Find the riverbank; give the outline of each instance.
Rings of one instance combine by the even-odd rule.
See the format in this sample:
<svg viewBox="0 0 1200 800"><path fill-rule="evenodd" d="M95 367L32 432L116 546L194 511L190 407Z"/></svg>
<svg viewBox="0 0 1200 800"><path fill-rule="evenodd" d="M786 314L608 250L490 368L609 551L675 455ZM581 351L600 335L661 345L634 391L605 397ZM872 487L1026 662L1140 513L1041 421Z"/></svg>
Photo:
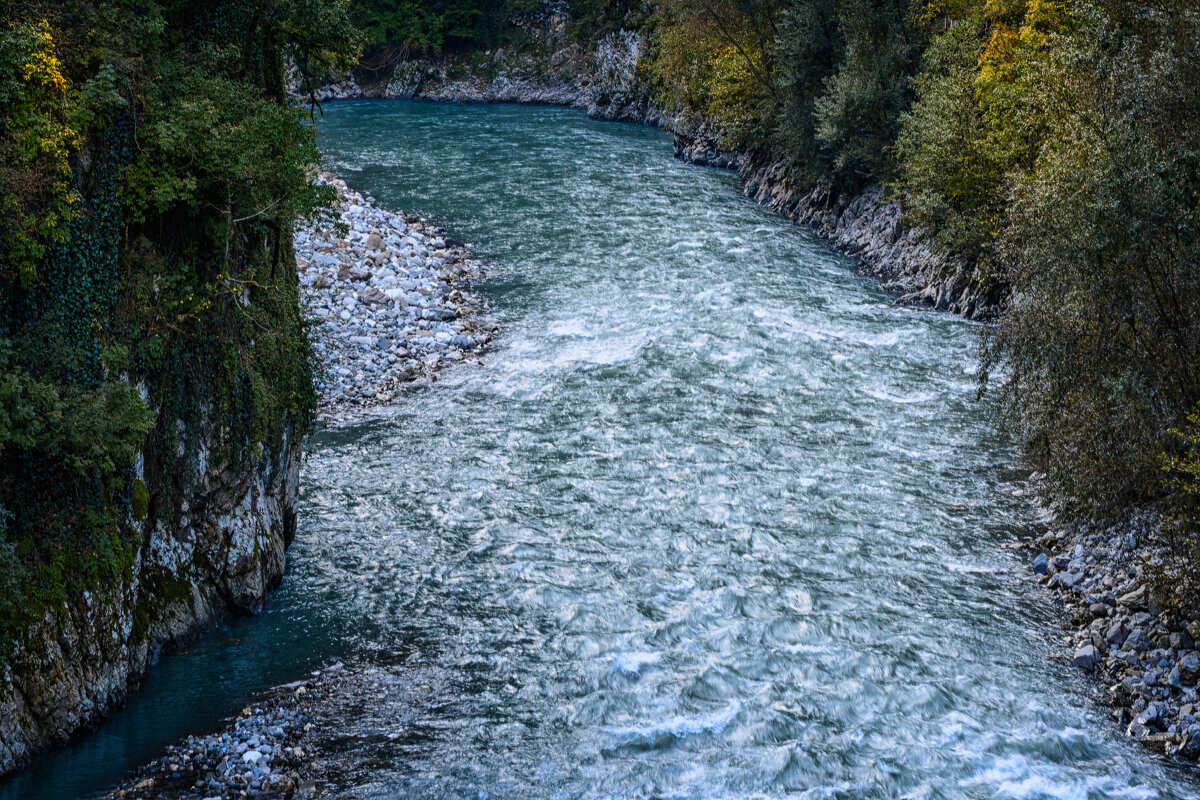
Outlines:
<svg viewBox="0 0 1200 800"><path fill-rule="evenodd" d="M406 385L434 380L441 370L453 364L480 364L479 354L496 329L484 329L477 318L481 302L468 291L467 281L483 276L483 271L462 246L447 241L442 231L418 218L380 208L374 200L348 188L344 181L326 172L319 180L336 188L338 200L330 216L298 225L294 237L302 307L307 320L318 367L319 409L326 420L352 415L355 411L392 402Z"/></svg>
<svg viewBox="0 0 1200 800"><path fill-rule="evenodd" d="M358 436L327 436L309 458L304 560L289 591L320 599L321 617L348 631L330 657L360 652L421 691L396 686L399 714L389 705L341 743L356 758L359 791L468 796L511 779L512 797L540 784L568 788L681 785L690 796L717 796L722 785L773 795L837 785L867 785L880 748L909 767L880 790L899 797L922 785L954 795L965 782L1047 780L1058 789L1115 797L1103 782L1124 763L1157 777L1163 769L1101 721L1071 671L1046 664L1040 641L1046 608L1010 580L1022 564L997 547L1021 542L1015 504L993 502L1003 466L969 386L970 329L944 316L899 311L814 238L731 194L730 176L665 161L652 132L583 123L576 115L524 109L453 109L377 104L343 106L327 120L333 159L359 169L387 205L410 208L415 195L437 214L474 210L470 235L523 266L509 352L435 391L417 392L402 417ZM524 143L549 165L464 157L482 121L502 152ZM410 146L430 155L426 169L401 188L395 172L366 173L371 159L394 163ZM542 187L544 204L472 203L469 186L496 198L530 185ZM395 130L392 150L353 156L357 141ZM552 146L581 127L606 145L577 150ZM874 433L865 447L826 425L831 418ZM613 250L612 207L625 208L622 250ZM636 186L619 181L631 168L656 178ZM683 785L689 764L702 764L704 783ZM722 759L732 746L752 765L746 771ZM535 226L564 230L564 238L529 237ZM809 758L815 740L834 750L831 758ZM337 754L302 743L326 767ZM728 471L730 442L738 448L737 470Z"/></svg>
<svg viewBox="0 0 1200 800"><path fill-rule="evenodd" d="M279 687L250 703L218 730L208 734L188 737L186 741L168 747L162 757L138 769L125 783L103 795L106 800L161 800L165 798L202 797L211 800L218 798L317 798L325 795L319 785L325 769L315 742L322 731L316 731L319 709L326 708L331 694L346 686L341 665L334 665L304 680Z"/></svg>
<svg viewBox="0 0 1200 800"><path fill-rule="evenodd" d="M1124 727L1126 734L1158 752L1192 761L1200 757L1200 659L1195 634L1200 632L1200 622L1182 619L1155 603L1155 577L1160 574L1169 546L1161 518L1151 510L1138 510L1117 521L1057 526L1038 540L1039 552L1029 567L1035 578L1062 604L1069 656L1074 666L1090 673L1104 688L1104 701L1114 708L1112 718Z"/></svg>
<svg viewBox="0 0 1200 800"><path fill-rule="evenodd" d="M440 371L457 364L482 364L479 354L496 329L482 330L478 317L483 305L468 289L468 282L485 274L463 246L446 240L444 232L423 220L383 208L330 173L321 174L319 181L336 189L338 199L327 215L297 225L294 238L302 312L307 320L318 367L319 414L325 423L340 422L399 399L407 386L436 381ZM352 673L337 664L299 682L278 687L254 701L216 731L168 746L165 753L105 796L111 798L317 798L326 768L317 739L333 737L351 699L378 698L378 682L369 668Z"/></svg>
<svg viewBox="0 0 1200 800"><path fill-rule="evenodd" d="M672 132L676 157L690 164L735 170L744 195L815 231L843 253L857 259L859 273L875 278L885 290L897 293L899 304L937 308L977 321L991 321L999 312L1003 297L977 284L965 263L930 246L923 232L906 224L902 207L877 185L850 192L825 179L812 181L781 158L722 147L722 134L701 116L663 107L655 100L654 88L643 66L651 45L645 33L623 30L601 36L590 52L565 34L565 21L552 19L547 29L537 31L536 47L518 51L498 49L468 60L426 59L401 62L380 80L366 83L349 76L315 90L318 102L343 99L409 99L451 103L505 103L561 106L585 111L590 118L647 125ZM300 99L295 83L292 92Z"/></svg>
<svg viewBox="0 0 1200 800"><path fill-rule="evenodd" d="M370 721L381 717L400 721L410 716L422 687L404 679L399 672L380 666L336 663L313 673L308 677L276 688L255 699L215 731L169 746L161 757L141 767L122 784L102 795L103 800L247 800L313 800L337 796L337 791L362 765L347 743L368 742L379 748L397 747L397 733L382 733Z"/></svg>
<svg viewBox="0 0 1200 800"><path fill-rule="evenodd" d="M289 430L278 451L263 447L258 457L240 465L210 455L217 447L205 439L199 463L179 501L182 507L175 529L159 523L150 530L129 575L108 587L110 594L86 593L37 620L0 670L0 773L26 766L31 759L98 727L136 691L153 664L233 615L256 614L283 577L287 550L295 532L301 449L300 438Z"/></svg>

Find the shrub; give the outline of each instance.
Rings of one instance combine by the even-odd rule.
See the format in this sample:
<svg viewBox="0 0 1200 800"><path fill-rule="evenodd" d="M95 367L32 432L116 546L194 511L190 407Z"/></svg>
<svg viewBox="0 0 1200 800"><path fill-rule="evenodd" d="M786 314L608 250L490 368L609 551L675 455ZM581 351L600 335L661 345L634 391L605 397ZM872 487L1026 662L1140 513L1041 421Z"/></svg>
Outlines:
<svg viewBox="0 0 1200 800"><path fill-rule="evenodd" d="M837 69L825 82L824 92L815 102L816 138L836 172L849 182L860 183L889 178L894 168L894 145L900 126L901 115L910 101L910 77L919 60L922 36L908 22L908 11L906 2L868 2L864 0L843 0L839 9L839 33L846 45Z"/></svg>
<svg viewBox="0 0 1200 800"><path fill-rule="evenodd" d="M1181 427L1171 429L1170 449L1161 454L1166 488L1170 492L1169 515L1165 524L1168 546L1167 560L1159 577L1160 590L1165 602L1179 610L1188 619L1200 618L1200 404L1198 404Z"/></svg>
<svg viewBox="0 0 1200 800"><path fill-rule="evenodd" d="M1178 427L1200 398L1200 173L1200 129L1193 118L1200 96L1194 68L1200 58L1200 13L1149 13L1121 21L1095 7L1084 10L1081 28L1055 54L1045 77L1052 105L1064 111L1049 120L1050 130L1028 177L1016 185L999 246L1013 294L1011 305L986 353L989 367L1005 362L1004 403L1033 465L1048 475L1051 488L1072 510L1099 515L1162 493L1159 465L1172 427Z"/></svg>
<svg viewBox="0 0 1200 800"><path fill-rule="evenodd" d="M233 2L147 2L134 14L118 0L88 0L64 5L0 0L0 176L7 247L0 247L0 562L0 584L17 582L0 613L0 642L85 589L101 589L128 572L145 531L161 519L170 525L200 438L214 449L212 457L240 467L264 443L277 445L288 426L307 429L314 403L309 349L299 313L291 234L294 220L330 199L312 180L318 158L310 116L284 97L283 72L286 48L310 77L352 61L356 35L345 19L345 0L308 0L256 6ZM134 474L138 456L145 476Z"/></svg>
<svg viewBox="0 0 1200 800"><path fill-rule="evenodd" d="M916 99L911 109L903 116L897 144L905 211L915 224L932 235L937 243L969 260L977 260L989 251L1007 204L1003 189L1003 166L995 161L984 145L984 121L976 91L979 53L983 32L983 21L978 16L958 21L947 32L934 38L924 55L921 72L914 81Z"/></svg>

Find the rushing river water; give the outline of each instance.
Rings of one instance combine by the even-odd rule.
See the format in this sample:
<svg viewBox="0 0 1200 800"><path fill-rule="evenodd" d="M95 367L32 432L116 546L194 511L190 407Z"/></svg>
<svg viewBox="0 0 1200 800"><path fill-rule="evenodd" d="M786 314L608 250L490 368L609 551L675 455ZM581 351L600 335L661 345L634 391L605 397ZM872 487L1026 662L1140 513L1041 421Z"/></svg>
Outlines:
<svg viewBox="0 0 1200 800"><path fill-rule="evenodd" d="M553 109L354 102L330 105L322 125L329 167L384 204L437 219L496 269L480 286L503 330L484 367L457 367L379 419L318 434L305 467L301 522L285 582L262 617L237 622L160 667L130 707L93 736L2 788L0 797L68 798L102 787L173 739L212 724L261 689L338 658L383 664L412 688L413 707L403 715L372 720L372 735L345 741L370 764L347 779L343 797L550 798L1183 798L1197 795L1193 779L1127 741L1050 638L1056 616L1023 575L1019 545L1032 535L1029 509L1004 491L1012 454L975 398L976 327L947 315L899 308L813 235L740 197L733 174L675 162L666 134Z"/></svg>

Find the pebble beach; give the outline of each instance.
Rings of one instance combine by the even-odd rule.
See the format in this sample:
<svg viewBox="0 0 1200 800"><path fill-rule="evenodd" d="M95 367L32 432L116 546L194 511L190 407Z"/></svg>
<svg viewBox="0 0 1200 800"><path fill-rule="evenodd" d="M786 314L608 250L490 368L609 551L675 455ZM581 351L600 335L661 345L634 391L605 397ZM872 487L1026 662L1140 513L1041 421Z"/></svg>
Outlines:
<svg viewBox="0 0 1200 800"><path fill-rule="evenodd" d="M479 322L480 301L468 292L467 281L483 276L483 270L460 245L448 241L440 230L418 218L384 209L327 172L319 180L334 187L339 198L330 215L298 225L294 240L303 311L310 322L310 334L319 367L317 385L322 413L328 420L393 401L405 385L433 379L447 365L480 362L480 352L496 330Z"/></svg>

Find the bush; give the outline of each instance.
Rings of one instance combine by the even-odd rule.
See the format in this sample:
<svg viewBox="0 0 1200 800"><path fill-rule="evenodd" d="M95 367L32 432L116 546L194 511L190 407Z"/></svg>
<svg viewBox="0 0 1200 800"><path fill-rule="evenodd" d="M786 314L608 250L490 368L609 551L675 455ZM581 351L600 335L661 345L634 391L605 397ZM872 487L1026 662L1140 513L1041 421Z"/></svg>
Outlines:
<svg viewBox="0 0 1200 800"><path fill-rule="evenodd" d="M663 4L656 20L653 74L660 88L660 103L705 114L726 137L722 145L779 156L810 177L829 172L849 184L859 184L888 177L894 166L894 142L903 112L910 100L909 79L918 62L923 33L908 21L908 8L903 0L881 4L859 0L676 0Z"/></svg>
<svg viewBox="0 0 1200 800"><path fill-rule="evenodd" d="M795 167L816 178L828 165L823 162L816 137L817 117L815 107L827 80L837 67L842 48L838 32L837 2L833 0L791 0L784 6L776 45L781 102L779 125L773 136L775 147Z"/></svg>
<svg viewBox="0 0 1200 800"><path fill-rule="evenodd" d="M231 2L147 2L134 14L118 0L89 0L63 5L0 0L0 151L3 211L10 221L0 253L0 550L0 587L17 582L0 613L0 641L85 589L102 589L128 573L146 531L160 520L171 526L199 439L213 447L212 457L240 467L263 444L278 444L289 425L306 431L314 403L309 349L299 313L291 234L294 221L331 198L311 181L318 159L310 116L285 99L283 81L285 49L310 78L353 61L356 35L345 19L345 0L308 0L257 6Z"/></svg>
<svg viewBox="0 0 1200 800"><path fill-rule="evenodd" d="M842 0L839 11L839 33L845 44L837 71L826 80L823 93L815 102L816 138L836 172L853 184L888 179L894 169L894 145L900 126L901 115L910 101L910 78L920 58L922 36L908 22L908 8L905 2L869 2L865 0Z"/></svg>
<svg viewBox="0 0 1200 800"><path fill-rule="evenodd" d="M706 116L724 136L723 147L759 149L770 142L779 98L773 45L779 11L778 3L773 0L706 0L702 2L675 0L661 5L654 29L654 57L649 71L658 86L659 103Z"/></svg>
<svg viewBox="0 0 1200 800"><path fill-rule="evenodd" d="M1030 175L1015 186L999 246L1012 292L1011 306L986 352L989 366L1005 365L1003 400L1033 466L1047 474L1052 489L1073 511L1104 514L1139 500L1161 496L1160 455L1200 397L1200 169L1200 128L1193 117L1200 100L1195 64L1200 63L1200 12L1138 14L1123 20L1093 7L1082 13L1080 29L1059 48L1045 70L1049 105L1064 111L1048 120L1050 129Z"/></svg>
<svg viewBox="0 0 1200 800"><path fill-rule="evenodd" d="M1170 430L1172 450L1163 453L1162 460L1166 486L1171 493L1170 514L1166 524L1169 545L1168 558L1159 581L1165 601L1179 610L1188 619L1200 618L1200 403L1190 413L1183 427Z"/></svg>
<svg viewBox="0 0 1200 800"><path fill-rule="evenodd" d="M984 23L978 16L958 21L947 32L934 38L924 55L921 72L914 82L916 100L904 117L897 144L905 209L912 222L932 235L937 243L970 261L977 261L989 252L1005 209L1004 170L985 148L983 114L977 99L976 80Z"/></svg>

